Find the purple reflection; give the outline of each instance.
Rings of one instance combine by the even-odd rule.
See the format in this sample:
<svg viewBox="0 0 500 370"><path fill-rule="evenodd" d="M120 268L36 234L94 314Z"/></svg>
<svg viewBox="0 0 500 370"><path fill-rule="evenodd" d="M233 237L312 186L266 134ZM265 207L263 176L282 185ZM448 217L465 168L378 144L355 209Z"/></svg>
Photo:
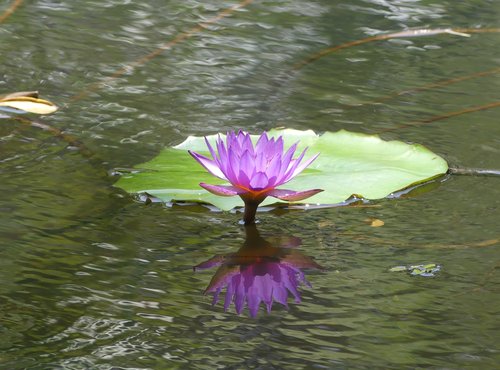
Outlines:
<svg viewBox="0 0 500 370"><path fill-rule="evenodd" d="M310 285L301 269L306 268L323 269L309 257L292 248L300 245L300 238L281 238L273 241L277 246L273 245L271 240L262 239L254 225L245 226L246 240L242 247L235 253L224 256L217 256L194 267L194 270L208 269L217 266L219 267L204 293L214 293L213 305L217 303L221 292L225 287L224 311L228 310L229 306L233 303L239 315L247 305L252 318L256 316L261 303L265 304L268 313L270 312L275 301L288 308L288 296L292 295L296 303L301 303L301 297L298 288L301 283L310 287Z"/></svg>

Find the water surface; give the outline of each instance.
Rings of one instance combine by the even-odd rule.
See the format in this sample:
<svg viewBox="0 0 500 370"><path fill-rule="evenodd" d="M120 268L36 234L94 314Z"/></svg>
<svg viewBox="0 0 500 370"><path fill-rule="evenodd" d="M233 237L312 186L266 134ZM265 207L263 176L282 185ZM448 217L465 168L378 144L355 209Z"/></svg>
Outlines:
<svg viewBox="0 0 500 370"><path fill-rule="evenodd" d="M326 368L495 368L500 361L499 289L500 187L498 178L461 176L444 177L433 190L414 197L373 201L366 207L261 213L259 229L263 235L301 238L300 252L315 259L325 270L305 270L311 288L301 286L302 303L289 302L288 311L276 302L270 315L262 308L256 318L211 304L211 297L202 295L214 271L193 272L192 267L215 255L234 253L246 239L237 214L210 212L200 207L165 207L159 204L145 205L114 187L108 171L118 167L130 167L153 158L164 146L177 144L189 135L204 135L241 127L255 133L278 126L325 131L347 130L375 133L442 114L497 101L500 81L497 73L390 99L375 105L361 103L424 85L498 68L499 34L473 34L470 38L448 35L374 42L332 53L291 74L292 66L325 48L376 34L416 27L498 27L500 9L494 1L257 1L76 101L75 96L178 35L235 3L223 1L135 1L25 1L0 27L0 92L37 90L62 108L49 117L27 116L78 137L88 150L82 153L60 138L2 115L0 121L1 169L0 367L7 369ZM500 168L500 131L497 108L383 133L384 138L423 143L455 166ZM388 271L393 266L436 262L443 267L434 278L424 278ZM371 218L385 221L383 227L370 227ZM3 0L0 13L11 3Z"/></svg>

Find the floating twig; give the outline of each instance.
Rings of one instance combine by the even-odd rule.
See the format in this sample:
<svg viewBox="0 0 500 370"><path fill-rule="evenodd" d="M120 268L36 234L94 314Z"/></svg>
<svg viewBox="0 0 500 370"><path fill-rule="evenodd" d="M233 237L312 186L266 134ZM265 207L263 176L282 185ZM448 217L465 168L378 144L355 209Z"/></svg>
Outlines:
<svg viewBox="0 0 500 370"><path fill-rule="evenodd" d="M304 67L327 55L340 50L372 42L386 40L396 38L405 38L431 36L443 34L465 36L469 37L471 33L496 33L500 32L500 28L441 28L437 29L418 29L408 30L373 36L362 39L349 42L327 48L294 65L287 71L282 73L274 82L277 87L282 87L293 75L297 73ZM438 82L407 90L393 94L387 95L377 99L359 104L353 105L345 105L346 108L357 107L366 104L372 104L381 102L402 95L448 85L474 78L481 77L500 72L500 68L495 68L490 70ZM478 108L478 110L486 109L490 108L490 104L485 107Z"/></svg>
<svg viewBox="0 0 500 370"><path fill-rule="evenodd" d="M54 137L61 139L65 142L72 147L77 148L83 156L88 157L92 157L96 154L90 150L84 143L74 136L70 135L59 129L42 122L34 120L31 120L24 117L17 116L8 118L13 119L23 124L28 126L37 128L49 133Z"/></svg>
<svg viewBox="0 0 500 370"><path fill-rule="evenodd" d="M23 0L14 0L10 6L10 7L5 10L3 14L0 15L0 23L2 23L22 4Z"/></svg>
<svg viewBox="0 0 500 370"><path fill-rule="evenodd" d="M419 126L442 120L466 114L489 109L495 108L500 106L500 101L495 102L479 106L476 106L456 111L445 113L441 115L435 116L422 120L414 121L407 124L402 125L392 128L388 128L380 130L376 133L382 133L387 132L413 127Z"/></svg>
<svg viewBox="0 0 500 370"><path fill-rule="evenodd" d="M452 174L453 175L459 175L480 176L500 176L500 170L492 169L467 168L449 168L448 173Z"/></svg>
<svg viewBox="0 0 500 370"><path fill-rule="evenodd" d="M388 246L394 247L395 246L406 248L415 248L438 249L459 249L482 248L492 247L500 244L500 239L499 237L491 239L475 241L471 241L463 243L453 243L449 244L439 243L427 243L417 244L406 239L397 240L373 236L366 234L361 234L353 232L339 232L335 235L339 237L347 237L359 241L363 241L371 245Z"/></svg>
<svg viewBox="0 0 500 370"><path fill-rule="evenodd" d="M469 37L471 33L496 33L500 32L500 28L486 28L482 29L470 28L445 28L441 29L418 29L401 31L393 33L377 35L345 43L327 48L294 65L292 68L295 72L325 56L337 51L355 46L377 41L399 38L425 37L443 34L464 36Z"/></svg>
<svg viewBox="0 0 500 370"><path fill-rule="evenodd" d="M471 74L427 84L417 87L401 91L391 94L386 95L376 99L370 101L362 102L361 104L357 104L356 107L364 105L381 103L398 97L432 89L439 87L447 86L452 84L476 78L485 77L490 75L495 74L500 72L500 67L492 69Z"/></svg>

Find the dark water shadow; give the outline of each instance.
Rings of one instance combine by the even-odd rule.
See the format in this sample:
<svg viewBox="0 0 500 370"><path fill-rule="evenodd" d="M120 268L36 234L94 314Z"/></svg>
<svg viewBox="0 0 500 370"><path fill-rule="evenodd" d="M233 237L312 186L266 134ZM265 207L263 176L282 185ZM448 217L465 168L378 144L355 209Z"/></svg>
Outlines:
<svg viewBox="0 0 500 370"><path fill-rule="evenodd" d="M245 241L238 251L227 255L217 255L193 267L193 271L196 271L218 267L204 293L213 293L213 305L217 304L222 290L226 290L224 301L224 308L226 312L233 303L236 311L239 315L247 305L251 317L256 317L263 302L269 314L275 301L288 308L288 298L292 295L295 303L301 303L299 288L301 284L311 287L302 269L324 269L310 257L303 254L296 249L302 243L299 237L275 237L263 238L255 225L245 226Z"/></svg>

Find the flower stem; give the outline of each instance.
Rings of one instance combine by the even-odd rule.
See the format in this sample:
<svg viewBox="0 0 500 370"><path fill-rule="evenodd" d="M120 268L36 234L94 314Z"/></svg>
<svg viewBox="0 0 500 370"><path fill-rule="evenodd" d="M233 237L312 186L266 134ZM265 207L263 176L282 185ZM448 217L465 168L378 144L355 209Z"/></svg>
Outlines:
<svg viewBox="0 0 500 370"><path fill-rule="evenodd" d="M251 225L255 224L255 217L258 206L261 203L255 201L249 200L245 200L244 214L243 219L245 225Z"/></svg>

